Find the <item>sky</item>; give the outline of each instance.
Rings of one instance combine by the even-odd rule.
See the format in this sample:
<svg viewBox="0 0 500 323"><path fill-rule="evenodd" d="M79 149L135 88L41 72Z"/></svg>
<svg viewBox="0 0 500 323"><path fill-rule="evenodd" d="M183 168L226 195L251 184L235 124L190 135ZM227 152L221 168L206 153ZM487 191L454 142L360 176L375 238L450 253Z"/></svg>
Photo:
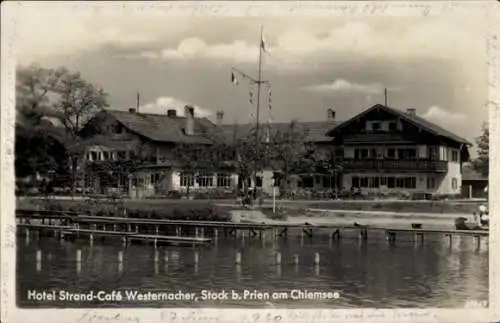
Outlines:
<svg viewBox="0 0 500 323"><path fill-rule="evenodd" d="M231 67L235 67L257 79L261 25L267 50L262 57L262 78L270 82L272 86L262 88L260 120L289 121L293 119L308 121L326 120L328 108L334 109L338 120L345 120L377 103L384 104L384 88L387 88L389 106L400 109L415 108L418 114L474 142L480 131L482 123L488 120L487 103L487 65L484 18L470 12L422 17L384 14L371 17L352 16L278 15L273 17L215 16L169 14L164 11L144 10L125 11L115 6L113 10L91 11L85 6L76 9L55 3L38 4L34 2L23 6L16 18L16 55L18 64L25 65L34 63L47 67L65 66L80 72L85 79L100 86L109 94L108 103L113 109L126 109L136 106L136 92L140 93L140 112L164 113L171 107L182 113L185 104L195 105L195 114L214 119L216 111L223 110L225 123L254 121L256 89L237 73L238 85L231 83ZM250 91L255 99L250 104Z"/></svg>

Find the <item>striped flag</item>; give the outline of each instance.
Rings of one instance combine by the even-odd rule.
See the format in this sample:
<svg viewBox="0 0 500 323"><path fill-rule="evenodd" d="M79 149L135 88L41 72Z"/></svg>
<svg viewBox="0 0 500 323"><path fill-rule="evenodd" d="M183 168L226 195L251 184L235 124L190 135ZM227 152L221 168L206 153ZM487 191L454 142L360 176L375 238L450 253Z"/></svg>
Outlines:
<svg viewBox="0 0 500 323"><path fill-rule="evenodd" d="M238 79L237 79L235 74L233 73L235 72L231 72L231 82L236 85L238 85L239 81L238 83Z"/></svg>

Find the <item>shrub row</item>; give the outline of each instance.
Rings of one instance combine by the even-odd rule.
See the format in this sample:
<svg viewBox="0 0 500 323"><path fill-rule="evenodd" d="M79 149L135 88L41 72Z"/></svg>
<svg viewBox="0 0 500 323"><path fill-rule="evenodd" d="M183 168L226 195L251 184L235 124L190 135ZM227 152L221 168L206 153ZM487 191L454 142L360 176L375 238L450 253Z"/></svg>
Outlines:
<svg viewBox="0 0 500 323"><path fill-rule="evenodd" d="M209 203L198 203L194 204L186 203L174 203L170 205L153 205L147 206L143 205L131 206L126 206L122 203L114 203L98 202L94 204L88 203L73 203L76 201L46 201L42 207L48 210L60 211L67 210L73 212L80 212L95 216L120 217L126 216L135 218L158 219L183 220L202 221L231 221L231 215L228 209L216 206Z"/></svg>

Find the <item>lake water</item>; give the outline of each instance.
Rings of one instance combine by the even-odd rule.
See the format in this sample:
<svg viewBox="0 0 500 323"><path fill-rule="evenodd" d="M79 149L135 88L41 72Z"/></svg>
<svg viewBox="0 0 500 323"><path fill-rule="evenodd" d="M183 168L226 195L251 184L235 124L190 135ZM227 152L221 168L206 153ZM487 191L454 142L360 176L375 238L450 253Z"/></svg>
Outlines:
<svg viewBox="0 0 500 323"><path fill-rule="evenodd" d="M124 247L118 242L94 242L92 246L86 241L69 242L46 237L37 238L33 236L27 242L23 235L18 237L17 266L17 301L19 307L87 307L142 306L157 307L182 306L308 307L345 308L368 307L388 308L405 307L463 307L467 300L487 301L488 297L488 249L487 238L481 238L480 249L472 237L454 237L451 246L447 239L439 235L426 235L424 243L415 243L411 235L398 235L395 245L389 245L383 234L370 233L368 241L360 241L354 233L344 235L341 241L330 241L327 236L299 239L295 235L277 241L268 236L266 240L243 238L220 238L212 245L204 247L177 247L161 246L156 249L151 245L131 245ZM95 295L100 290L107 300L80 301L46 300L28 300L28 292L55 292L58 297L60 291L85 293L93 290ZM173 292L196 293L197 300L128 300L126 296L132 293L161 292ZM246 299L234 300L202 300L202 290L236 292L241 296L247 290ZM269 292L269 299L250 299L252 291ZM296 291L325 292L308 299ZM235 265L236 252L241 252L241 265ZM281 252L281 265L276 265L276 252ZM319 254L319 265L314 264L315 252ZM293 263L294 254L299 256L299 265ZM77 250L81 250L81 263L77 262ZM118 262L120 250L123 254L123 263ZM122 297L121 301L115 299L119 291ZM42 258L37 263L37 252Z"/></svg>

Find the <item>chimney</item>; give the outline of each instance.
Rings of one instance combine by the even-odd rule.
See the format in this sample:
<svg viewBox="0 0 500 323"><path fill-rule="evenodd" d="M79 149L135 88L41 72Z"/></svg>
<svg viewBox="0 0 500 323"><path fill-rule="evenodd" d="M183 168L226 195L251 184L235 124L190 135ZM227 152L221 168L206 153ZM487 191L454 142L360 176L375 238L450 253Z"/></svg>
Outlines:
<svg viewBox="0 0 500 323"><path fill-rule="evenodd" d="M177 116L176 111L175 109L168 109L167 112L167 116L170 117L175 117Z"/></svg>
<svg viewBox="0 0 500 323"><path fill-rule="evenodd" d="M327 116L328 120L335 120L336 112L334 110L329 108L328 110L327 108Z"/></svg>
<svg viewBox="0 0 500 323"><path fill-rule="evenodd" d="M186 105L184 109L184 115L186 119L185 132L186 135L194 135L194 109L192 106Z"/></svg>
<svg viewBox="0 0 500 323"><path fill-rule="evenodd" d="M407 108L406 115L410 117L416 116L416 109L412 108L409 108L408 110Z"/></svg>
<svg viewBox="0 0 500 323"><path fill-rule="evenodd" d="M129 108L129 113L136 113L137 110L134 108Z"/></svg>
<svg viewBox="0 0 500 323"><path fill-rule="evenodd" d="M222 123L222 121L224 116L224 112L220 110L218 111L217 111L216 115L217 125L223 124Z"/></svg>

